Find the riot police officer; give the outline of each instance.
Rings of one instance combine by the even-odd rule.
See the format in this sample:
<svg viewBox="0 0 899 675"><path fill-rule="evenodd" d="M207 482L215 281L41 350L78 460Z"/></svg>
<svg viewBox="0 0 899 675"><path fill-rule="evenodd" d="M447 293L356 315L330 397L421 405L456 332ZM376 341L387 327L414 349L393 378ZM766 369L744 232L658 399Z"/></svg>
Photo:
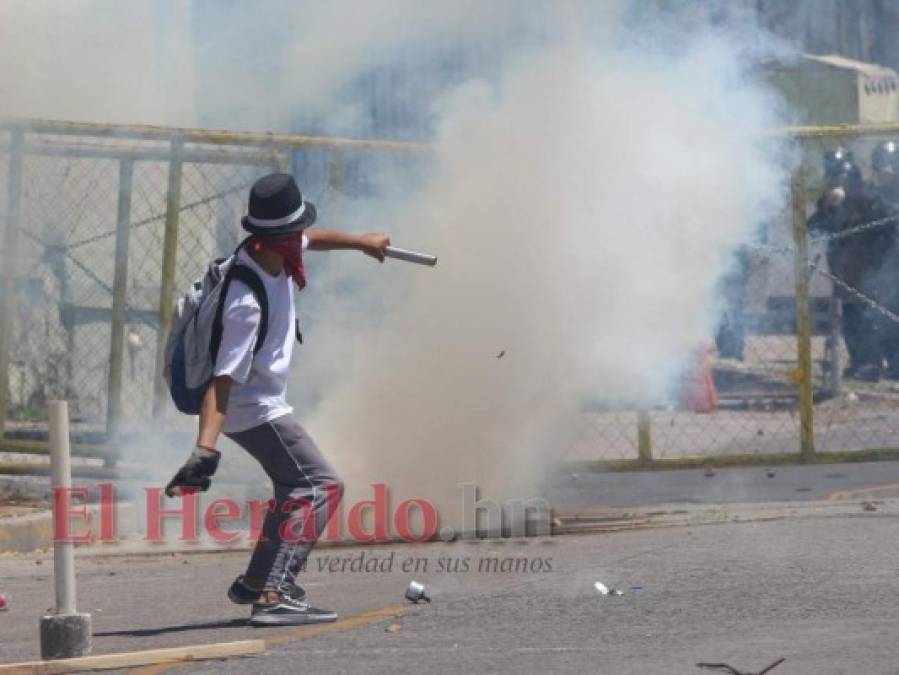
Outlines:
<svg viewBox="0 0 899 675"><path fill-rule="evenodd" d="M817 203L815 213L808 222L809 231L818 234L837 234L888 216L890 212L886 204L865 188L861 172L850 151L839 148L824 155L825 189ZM853 288L870 297L875 297L880 283L878 275L893 241L893 231L889 228L875 228L828 241L827 258L831 273ZM834 290L843 301L843 336L851 359L845 375L869 381L877 381L881 377L885 353L885 326L879 314L855 296L837 286Z"/></svg>

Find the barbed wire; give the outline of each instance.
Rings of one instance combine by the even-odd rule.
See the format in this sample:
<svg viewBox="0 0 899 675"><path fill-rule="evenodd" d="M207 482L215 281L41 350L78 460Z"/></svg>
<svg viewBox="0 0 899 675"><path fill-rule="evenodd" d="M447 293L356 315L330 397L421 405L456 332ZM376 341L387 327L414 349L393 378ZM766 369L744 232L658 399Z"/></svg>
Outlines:
<svg viewBox="0 0 899 675"><path fill-rule="evenodd" d="M237 185L195 201L184 204L179 208L179 213L183 213L204 205L250 188L253 182ZM117 230L110 230L67 245L65 249L71 250L95 243L115 236ZM134 230L147 225L163 220L166 214L162 212L135 221L130 224L130 229ZM20 225L19 230L24 232L37 242L46 247L55 248L59 246L41 240L31 235L30 231ZM334 189L331 185L326 185L314 201L320 201L330 194Z"/></svg>
<svg viewBox="0 0 899 675"><path fill-rule="evenodd" d="M248 183L237 185L195 201L182 205L179 210L179 213L183 213L241 191L249 189L252 185L252 182ZM91 244L112 237L116 234L116 230L115 229L69 244L66 248L70 250ZM133 230L146 225L164 220L166 215L164 211L133 222L129 226Z"/></svg>
<svg viewBox="0 0 899 675"><path fill-rule="evenodd" d="M820 256L813 261L808 261L809 270L817 273L828 279L835 285L870 307L883 316L893 322L899 324L899 314L895 313L866 294L831 272L821 267L817 262ZM824 243L845 238L899 221L899 214L896 214L864 223L849 229L835 233L810 237L811 243ZM794 254L797 248L793 245L747 244L747 248L764 253L779 254Z"/></svg>
<svg viewBox="0 0 899 675"><path fill-rule="evenodd" d="M778 246L767 244L746 244L745 247L752 250L764 253L791 254L795 253L795 247L787 245L782 246Z"/></svg>
<svg viewBox="0 0 899 675"><path fill-rule="evenodd" d="M115 231L103 233L92 238L79 241L67 246L47 242L30 230L20 226L18 229L27 237L45 249L58 251L104 291L111 296L113 292L112 286L103 280L86 265L70 253L72 249L92 243L114 235ZM247 189L253 184L249 184L236 186L199 200L185 204L178 211L185 212L202 205L236 192ZM322 202L338 191L330 185L325 185L316 197L316 201ZM159 214L142 219L131 224L132 229L157 221L165 217L165 214ZM125 304L126 311L136 311L126 299ZM153 325L152 328L158 328L157 324Z"/></svg>
<svg viewBox="0 0 899 675"><path fill-rule="evenodd" d="M809 238L814 242L827 242L841 239L874 229L894 222L899 221L899 214L895 214L853 227L839 232L812 236Z"/></svg>
<svg viewBox="0 0 899 675"><path fill-rule="evenodd" d="M841 288L857 299L866 304L879 313L893 322L899 324L899 316L858 289L852 286L839 277L822 268L815 262L809 262L809 269L820 274L828 279L835 285Z"/></svg>
<svg viewBox="0 0 899 675"><path fill-rule="evenodd" d="M819 255L814 261L808 261L808 267L810 271L818 273L831 281L831 283L847 292L853 297L867 305L886 318L895 323L899 324L899 314L895 313L860 290L854 287L844 280L818 264ZM808 236L811 244L824 243L840 240L894 223L899 222L899 214L894 214L858 225L839 232L812 236ZM747 247L753 250L775 254L794 254L796 250L795 245L787 245L751 244Z"/></svg>
<svg viewBox="0 0 899 675"><path fill-rule="evenodd" d="M813 235L809 235L809 242L813 244L825 243L850 237L854 235L872 230L895 222L899 222L899 214L897 214L874 220L836 233ZM757 251L762 252L782 254L793 254L796 250L795 245L776 245L751 243L745 245L746 248Z"/></svg>

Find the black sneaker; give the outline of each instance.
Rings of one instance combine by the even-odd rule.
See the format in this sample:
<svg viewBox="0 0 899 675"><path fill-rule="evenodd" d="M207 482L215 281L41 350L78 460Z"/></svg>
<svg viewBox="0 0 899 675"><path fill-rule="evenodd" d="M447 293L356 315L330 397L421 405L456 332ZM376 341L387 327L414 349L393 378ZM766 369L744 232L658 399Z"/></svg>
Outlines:
<svg viewBox="0 0 899 675"><path fill-rule="evenodd" d="M254 603L250 620L251 624L258 625L301 625L334 622L337 618L337 612L315 608L306 602L299 601L282 594L279 602L270 604Z"/></svg>
<svg viewBox="0 0 899 675"><path fill-rule="evenodd" d="M260 590L253 589L245 584L244 575L239 575L229 589L227 594L229 599L236 604L251 604L257 602L261 594ZM306 599L306 592L301 586L294 584L284 593L293 600L302 601Z"/></svg>

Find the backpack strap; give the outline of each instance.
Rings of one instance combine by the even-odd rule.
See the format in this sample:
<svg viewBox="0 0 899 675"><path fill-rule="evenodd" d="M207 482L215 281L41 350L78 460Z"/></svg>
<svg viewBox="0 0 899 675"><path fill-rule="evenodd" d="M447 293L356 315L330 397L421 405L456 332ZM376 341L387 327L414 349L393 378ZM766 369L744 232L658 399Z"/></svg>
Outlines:
<svg viewBox="0 0 899 675"><path fill-rule="evenodd" d="M232 255L236 256L242 248L245 248L248 243L253 239L253 234L244 238L238 245L234 251Z"/></svg>
<svg viewBox="0 0 899 675"><path fill-rule="evenodd" d="M223 333L223 313L228 291L232 280L236 280L245 284L255 296L260 306L261 315L258 333L253 352L255 356L260 350L265 340L267 334L269 310L267 294L263 282L255 271L250 268L235 261L231 266L224 280L213 322L210 344L210 351L213 363L216 363Z"/></svg>

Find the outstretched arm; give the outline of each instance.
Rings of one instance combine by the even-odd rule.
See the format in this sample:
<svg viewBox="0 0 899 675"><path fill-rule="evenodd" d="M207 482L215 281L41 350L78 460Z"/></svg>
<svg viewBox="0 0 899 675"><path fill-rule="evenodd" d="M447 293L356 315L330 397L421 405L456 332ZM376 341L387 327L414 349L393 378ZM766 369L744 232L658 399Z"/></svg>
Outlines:
<svg viewBox="0 0 899 675"><path fill-rule="evenodd" d="M310 227L303 231L309 242L308 249L313 250L325 251L332 250L358 250L382 262L385 257L385 249L390 243L389 237L383 233L370 233L359 235L345 233L338 231L315 227Z"/></svg>

